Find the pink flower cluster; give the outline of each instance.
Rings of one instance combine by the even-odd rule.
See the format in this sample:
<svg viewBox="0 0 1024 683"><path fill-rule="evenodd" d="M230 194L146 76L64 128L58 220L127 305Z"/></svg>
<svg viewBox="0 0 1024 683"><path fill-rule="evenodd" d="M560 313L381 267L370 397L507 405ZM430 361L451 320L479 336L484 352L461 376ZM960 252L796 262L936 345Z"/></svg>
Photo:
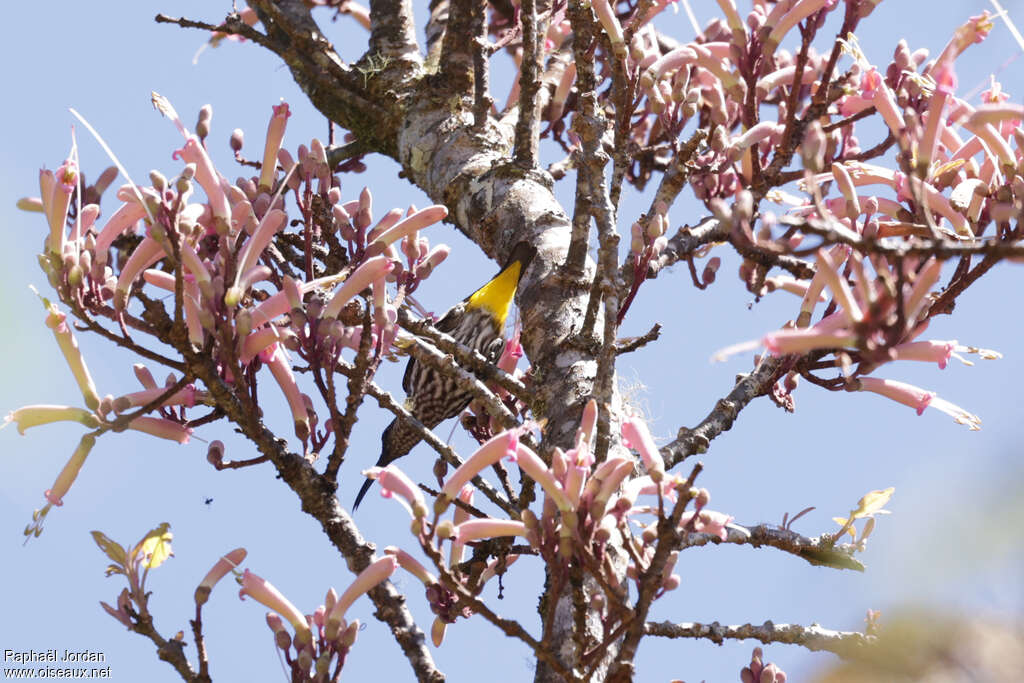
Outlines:
<svg viewBox="0 0 1024 683"><path fill-rule="evenodd" d="M933 258L926 261L910 258L902 260L903 273L883 259L868 259L843 246L818 250L815 277L802 284L803 297L796 323L768 334L758 341L738 344L718 352L715 359L761 346L776 356L822 352L834 354L843 376L834 385L849 391L870 391L912 407L920 414L929 406L938 409L973 430L980 429L980 418L938 397L934 393L902 382L866 376L885 363L902 360L935 362L942 370L953 357L971 366L959 353L977 354L984 359L1001 358L998 352L959 344L956 340L915 340L927 330L931 291L940 277L941 262ZM832 295L833 311L813 325L809 323L826 287Z"/></svg>
<svg viewBox="0 0 1024 683"><path fill-rule="evenodd" d="M345 615L355 600L391 576L398 564L394 556L386 555L367 566L340 596L332 588L328 590L324 602L310 615L304 615L272 584L246 569L241 577L240 598L250 597L271 610L266 616L267 624L274 633L276 646L281 650L285 663L291 671L293 680L307 680L316 682L336 680L348 654L356 639L360 626L359 619L346 620ZM291 625L291 633L285 623Z"/></svg>
<svg viewBox="0 0 1024 683"><path fill-rule="evenodd" d="M465 546L482 540L501 537L520 537L551 566L564 568L575 561L586 567L602 567L605 545L617 533L634 549L627 575L639 581L653 558L658 537L656 520L635 537L628 524L634 516L652 514L663 520L666 502L676 502L682 492L685 497L681 504L694 500L694 510L682 512L678 527L680 533L709 533L725 541L731 528L743 535L747 531L732 524L731 516L705 509L710 497L707 491L687 488L685 479L666 473L662 456L642 419L629 418L620 425L624 444L638 453L640 459L628 454L611 456L597 465L593 453L598 413L597 403L592 400L586 406L571 450L554 449L550 466L520 440L529 427L506 430L482 445L446 480L433 506L434 519L428 520L428 505L420 489L394 465L371 468L364 473L378 480L385 495L400 501L413 517L412 530L439 570L454 578L470 596L478 594L486 580L502 570L516 555L493 561L479 578L459 573ZM469 508L458 505L452 520L439 518L452 503L472 504L471 478L504 458L514 461L523 475L538 483L544 492L541 516L523 509L520 519L470 518ZM446 624L471 612L455 593L404 551L389 548L403 566L427 585L428 597L437 616L434 629L435 642L440 642ZM675 589L681 580L672 573L677 553L673 554L665 569L660 592ZM434 541L451 541L448 561L444 560ZM639 496L656 496L654 505L637 505ZM647 473L633 477L638 467Z"/></svg>
<svg viewBox="0 0 1024 683"><path fill-rule="evenodd" d="M212 360L221 379L254 395L259 369L265 366L290 410L298 438L319 448L330 434L331 422L319 435L312 401L298 388L289 351L316 366L332 368L346 348L379 356L389 351L397 332L397 305L448 256L448 246L432 247L419 231L447 217L446 207L393 209L374 222L372 193L365 188L357 199L345 201L325 146L315 139L292 155L282 144L290 111L285 102L273 107L259 165L240 158L244 136L236 130L231 143L239 161L259 167L258 175L230 182L215 166L205 144L212 115L208 106L199 115L198 134L189 131L168 101L154 92L153 103L179 129L184 143L172 155L183 164L175 179L154 170L146 187L130 181L116 192L121 203L102 221L98 202L103 190L117 175L107 170L94 186L84 186L75 151L56 171L40 171L40 197L22 200L18 206L45 214L48 232L40 262L58 296L77 316L113 320L126 335L129 328L178 344L178 352L200 352ZM49 325L84 397L85 409L62 406L27 406L8 416L20 429L58 420L74 420L101 433L125 427L186 443L191 432L187 409L207 401L207 393L189 383L163 396L176 380L160 387L145 368L135 370L144 390L116 398L100 399L69 327L56 305L44 300ZM47 498L58 505L93 443L83 442ZM324 242L341 245L331 263L322 262L312 246ZM143 408L161 416L136 415L126 424L115 423L121 413ZM293 197L299 217L290 220L285 200ZM290 225L301 225L300 232L282 243ZM166 294L170 292L173 309L160 312ZM364 340L364 312L370 318L369 337ZM397 297L390 295L387 283L396 283Z"/></svg>

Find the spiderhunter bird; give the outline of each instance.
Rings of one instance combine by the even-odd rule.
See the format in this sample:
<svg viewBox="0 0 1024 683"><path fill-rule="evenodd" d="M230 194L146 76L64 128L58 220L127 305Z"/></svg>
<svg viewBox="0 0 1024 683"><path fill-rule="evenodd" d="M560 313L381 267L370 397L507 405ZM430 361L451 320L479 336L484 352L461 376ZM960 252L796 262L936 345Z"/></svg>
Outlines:
<svg viewBox="0 0 1024 683"><path fill-rule="evenodd" d="M438 330L451 336L458 342L479 352L492 363L498 360L505 342L503 335L506 320L520 281L536 252L535 248L527 242L519 242L503 268L488 282L446 312L434 325ZM407 396L405 408L427 428L433 428L446 419L456 416L470 403L472 396L468 390L459 387L453 377L409 357L402 384ZM382 437L382 451L376 465L382 467L407 454L423 438L418 430L400 417L396 417L384 431ZM374 479L366 479L355 500L353 511L357 508L373 483Z"/></svg>

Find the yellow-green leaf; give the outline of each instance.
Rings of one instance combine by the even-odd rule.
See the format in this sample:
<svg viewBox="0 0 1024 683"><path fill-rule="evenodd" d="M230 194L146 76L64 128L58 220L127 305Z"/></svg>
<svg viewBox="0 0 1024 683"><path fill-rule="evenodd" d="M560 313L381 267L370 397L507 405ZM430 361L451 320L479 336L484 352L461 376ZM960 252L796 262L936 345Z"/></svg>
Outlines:
<svg viewBox="0 0 1024 683"><path fill-rule="evenodd" d="M841 528L846 526L848 522L847 518L834 517L833 519ZM856 542L856 531L852 524L845 530Z"/></svg>
<svg viewBox="0 0 1024 683"><path fill-rule="evenodd" d="M866 517L883 512L882 508L888 503L894 492L894 486L883 490L876 490L870 492L860 499L857 509L851 512L852 517L855 519Z"/></svg>
<svg viewBox="0 0 1024 683"><path fill-rule="evenodd" d="M92 531L91 534L94 540L104 554L113 562L117 565L124 566L126 559L126 551L122 546L108 537L100 531Z"/></svg>
<svg viewBox="0 0 1024 683"><path fill-rule="evenodd" d="M142 566L147 569L152 569L159 566L169 557L173 555L171 544L173 535L169 530L169 524L165 522L148 532L136 548L133 554L137 556L140 551L143 555Z"/></svg>

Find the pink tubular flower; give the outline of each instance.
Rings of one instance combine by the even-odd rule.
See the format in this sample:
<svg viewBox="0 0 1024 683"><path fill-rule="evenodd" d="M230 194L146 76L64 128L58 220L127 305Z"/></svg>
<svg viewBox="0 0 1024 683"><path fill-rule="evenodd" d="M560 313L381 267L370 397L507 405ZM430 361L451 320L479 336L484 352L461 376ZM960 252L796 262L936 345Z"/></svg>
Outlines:
<svg viewBox="0 0 1024 683"><path fill-rule="evenodd" d="M61 255L63 246L63 230L59 230L59 242L54 248L50 248L50 244L55 231L53 229L53 222L50 216L56 213L53 207L54 192L57 186L56 176L53 171L45 169L41 169L39 174L40 196L40 202L50 230L50 234L47 238L46 242L49 251L55 255Z"/></svg>
<svg viewBox="0 0 1024 683"><path fill-rule="evenodd" d="M75 480L91 449L95 443L95 437L88 434L81 438L79 444L53 484L52 488L45 491L44 495L49 503L58 506L63 504L62 498L68 491Z"/></svg>
<svg viewBox="0 0 1024 683"><path fill-rule="evenodd" d="M981 43L995 26L987 10L981 14L970 17L966 23L956 29L953 35L936 61L937 65L947 61L952 62L968 47L972 44Z"/></svg>
<svg viewBox="0 0 1024 683"><path fill-rule="evenodd" d="M939 139L938 132L943 125L943 112L948 98L955 93L956 79L952 63L938 63L932 74L936 82L936 87L929 104L925 129L919 144L918 154L919 162L926 168L930 165L936 151Z"/></svg>
<svg viewBox="0 0 1024 683"><path fill-rule="evenodd" d="M483 469L497 462L503 457L515 458L519 444L520 429L512 429L497 434L478 448L452 475L443 487L439 500L453 501L465 485Z"/></svg>
<svg viewBox="0 0 1024 683"><path fill-rule="evenodd" d="M392 208L382 217L372 229L368 231L366 238L368 242L372 242L388 230L397 224L402 220L404 212L399 208Z"/></svg>
<svg viewBox="0 0 1024 683"><path fill-rule="evenodd" d="M395 557L399 566L412 574L422 582L426 587L437 583L437 578L431 573L417 560L407 552L395 546L389 546L384 549L384 553Z"/></svg>
<svg viewBox="0 0 1024 683"><path fill-rule="evenodd" d="M213 287L210 273L206 266L198 255L193 246L186 240L182 240L179 246L181 258L187 274L192 276L193 280L205 297L213 299ZM172 257L173 251L168 250L168 255Z"/></svg>
<svg viewBox="0 0 1024 683"><path fill-rule="evenodd" d="M583 442L588 444L592 444L598 417L598 408L597 401L591 398L584 407L579 428L576 435L576 444L578 449ZM586 462L588 466L594 463Z"/></svg>
<svg viewBox="0 0 1024 683"><path fill-rule="evenodd" d="M625 57L627 52L622 28L617 18L613 7L609 0L593 0L591 4L599 21L607 34L611 43L616 56L621 59Z"/></svg>
<svg viewBox="0 0 1024 683"><path fill-rule="evenodd" d="M633 417L623 421L621 428L623 438L628 441L628 446L638 451L650 477L656 484L665 476L664 461L645 423L640 419Z"/></svg>
<svg viewBox="0 0 1024 683"><path fill-rule="evenodd" d="M431 640L435 647L440 647L443 643L443 642L447 627L447 623L439 617L436 617L432 624L431 631Z"/></svg>
<svg viewBox="0 0 1024 683"><path fill-rule="evenodd" d="M268 368L281 389L289 406L294 422L296 436L302 440L308 439L309 433L309 422L305 404L296 382L289 363L279 344L273 344L259 353L260 358Z"/></svg>
<svg viewBox="0 0 1024 683"><path fill-rule="evenodd" d="M846 168L842 163L833 163L831 169L832 174L836 182L837 187L842 194L846 202L846 210L842 213L845 217L853 219L860 215L861 209L859 198L854 185Z"/></svg>
<svg viewBox="0 0 1024 683"><path fill-rule="evenodd" d="M444 219L447 215L447 208L442 205L434 205L418 210L396 223L391 227L377 235L368 247L369 253L380 253L388 246L405 237L412 235L417 231Z"/></svg>
<svg viewBox="0 0 1024 683"><path fill-rule="evenodd" d="M634 471L634 459L621 457L607 459L595 474L591 481L598 481L600 485L590 504L591 516L597 518L602 516L609 500L626 478ZM601 473L601 468L610 463L610 470L607 474ZM604 475L599 478L599 474Z"/></svg>
<svg viewBox="0 0 1024 683"><path fill-rule="evenodd" d="M464 545L456 540L452 543L449 558L449 566L455 566L463 561L463 555ZM454 513L452 522L457 526L467 521L470 516L468 511L462 507L457 506ZM467 485L460 492L458 497L460 501L468 505L472 505L474 488Z"/></svg>
<svg viewBox="0 0 1024 683"><path fill-rule="evenodd" d="M159 243L151 237L147 236L136 247L122 269L117 281L114 300L115 308L122 308L127 304L128 296L132 284L141 272L161 259L164 255L163 249Z"/></svg>
<svg viewBox="0 0 1024 683"><path fill-rule="evenodd" d="M394 268L393 262L385 256L377 256L368 259L352 272L330 300L323 310L322 315L323 319L336 318L347 303L354 297L373 283L387 276Z"/></svg>
<svg viewBox="0 0 1024 683"><path fill-rule="evenodd" d="M485 538L509 536L526 536L526 528L524 522L509 520L485 519L476 519L462 523L455 528L455 542L461 544Z"/></svg>
<svg viewBox="0 0 1024 683"><path fill-rule="evenodd" d="M846 96L840 104L840 113L844 116L851 116L860 112L870 106L875 106L894 135L899 135L905 124L902 114L898 108L893 94L875 68L871 68L862 74L860 85L860 96Z"/></svg>
<svg viewBox="0 0 1024 683"><path fill-rule="evenodd" d="M913 323L925 309L928 304L927 295L941 275L942 261L933 257L921 268L910 292L906 297L904 304L907 320Z"/></svg>
<svg viewBox="0 0 1024 683"><path fill-rule="evenodd" d="M764 336L761 341L765 348L774 355L802 354L817 349L839 348L856 345L857 336L847 331L825 331L815 326L810 328L798 329L785 329L776 331Z"/></svg>
<svg viewBox="0 0 1024 683"><path fill-rule="evenodd" d="M230 227L230 207L218 173L200 140L194 135L190 135L181 149L175 151L173 158L182 160L186 163L196 164L195 178L206 194L214 216L223 226L224 231Z"/></svg>
<svg viewBox="0 0 1024 683"><path fill-rule="evenodd" d="M58 345L77 383L86 405L89 409L94 410L99 406L99 396L76 340L71 331L66 321L66 315L58 310L57 306L44 299L44 304L47 309L46 326L52 330Z"/></svg>
<svg viewBox="0 0 1024 683"><path fill-rule="evenodd" d="M855 300L846 278L840 273L838 267L843 261L834 262L832 251L820 249L817 255L817 270L822 273L829 288L832 292L845 318L850 322L860 322L863 318L863 312Z"/></svg>
<svg viewBox="0 0 1024 683"><path fill-rule="evenodd" d="M292 307L286 291L278 291L251 310L251 323L253 328L257 328L288 312ZM333 275L298 284L299 293L304 294L320 287L331 286L339 282L339 276Z"/></svg>
<svg viewBox="0 0 1024 683"><path fill-rule="evenodd" d="M793 3L779 2L768 17L765 27L771 31L764 43L764 54L771 54L780 43L783 37L798 23L807 17L823 8L832 9L838 0L798 0ZM783 9L784 15L779 9Z"/></svg>
<svg viewBox="0 0 1024 683"><path fill-rule="evenodd" d="M75 421L92 430L100 425L99 421L93 412L77 407L57 405L28 405L13 411L6 416L4 426L12 422L16 422L18 432L23 435L28 428L60 421Z"/></svg>
<svg viewBox="0 0 1024 683"><path fill-rule="evenodd" d="M427 514L427 508L423 494L411 479L394 465L389 465L383 468L373 467L366 470L362 473L372 479L376 479L380 483L382 496L392 498L397 494L397 500L405 506L415 520L422 518Z"/></svg>
<svg viewBox="0 0 1024 683"><path fill-rule="evenodd" d="M166 391L167 387L155 387L157 388L135 392L116 398L113 405L115 411L120 413L135 408L143 406L158 398ZM165 400L160 406L181 405L192 407L196 404L197 391L194 384L188 384Z"/></svg>
<svg viewBox="0 0 1024 683"><path fill-rule="evenodd" d="M1016 160L1013 152L1008 143L994 126L988 121L994 117L992 111L986 111L980 116L968 104L962 107L967 113L966 119L962 123L963 127L983 141L992 155L996 157L1001 165L1007 167L1014 168Z"/></svg>
<svg viewBox="0 0 1024 683"><path fill-rule="evenodd" d="M756 84L756 89L759 99L766 99L768 94L777 87L784 86L792 86L796 73L795 66L791 65L779 69L761 78ZM801 85L810 85L819 77L819 73L809 65L802 70L801 79Z"/></svg>
<svg viewBox="0 0 1024 683"><path fill-rule="evenodd" d="M802 302L797 322L798 327L807 327L818 301L822 299L822 293L827 282L827 273L819 267L807 286ZM845 260L845 248L841 245L837 245L830 250L830 262L837 266Z"/></svg>
<svg viewBox="0 0 1024 683"><path fill-rule="evenodd" d="M239 359L242 363L249 364L256 356L275 343L280 340L281 336L276 326L272 325L262 328L246 336L245 340L243 341L239 355Z"/></svg>
<svg viewBox="0 0 1024 683"><path fill-rule="evenodd" d="M769 121L763 121L755 125L733 140L731 144L731 149L739 151L744 150L780 133L784 130L784 126L775 122Z"/></svg>
<svg viewBox="0 0 1024 683"><path fill-rule="evenodd" d="M449 255L451 250L448 245L441 244L434 247L427 254L416 266L415 275L420 280L427 278L437 266L441 264Z"/></svg>
<svg viewBox="0 0 1024 683"><path fill-rule="evenodd" d="M910 342L893 347L893 360L911 360L937 363L940 369L945 369L951 356L955 356L955 351L961 348L955 339L951 341L926 341Z"/></svg>
<svg viewBox="0 0 1024 683"><path fill-rule="evenodd" d="M920 416L924 411L928 407L934 397L935 393L899 381L867 377L859 378L858 390L876 393L913 408Z"/></svg>
<svg viewBox="0 0 1024 683"><path fill-rule="evenodd" d="M283 102L274 106L266 137L264 153L259 182L259 188L264 191L270 192L276 172L278 151L281 145L286 126L287 120L290 116L288 103Z"/></svg>
<svg viewBox="0 0 1024 683"><path fill-rule="evenodd" d="M71 196L78 184L78 170L74 160L68 159L57 169L56 174L45 171L41 172L40 182L42 194L41 198L45 209L50 228L50 233L47 242L49 253L62 256L65 239L65 227ZM43 174L50 174L44 183ZM47 189L51 190L48 197Z"/></svg>
<svg viewBox="0 0 1024 683"><path fill-rule="evenodd" d="M270 209L263 217L252 236L246 243L239 255L239 265L234 275L234 283L231 289L237 291L243 273L255 265L263 251L280 229L284 227L288 214L278 209ZM242 298L242 292L235 292L232 297ZM225 301L233 293L229 292L223 296Z"/></svg>
<svg viewBox="0 0 1024 683"><path fill-rule="evenodd" d="M935 393L899 381L867 377L858 378L859 385L857 391L868 391L876 393L915 409L918 415L922 414L926 408L932 407L951 416L956 423L965 425L972 431L979 431L981 422L980 418L947 401L938 398Z"/></svg>
<svg viewBox="0 0 1024 683"><path fill-rule="evenodd" d="M281 615L290 622L296 633L296 641L306 644L312 641L311 631L305 616L270 583L246 569L242 578L242 588L239 592L239 597L244 600L246 594L268 608Z"/></svg>
<svg viewBox="0 0 1024 683"><path fill-rule="evenodd" d="M205 604L214 585L229 572L237 568L246 557L247 551L243 548L237 548L221 557L209 571L200 583L195 592L195 600L198 605Z"/></svg>
<svg viewBox="0 0 1024 683"><path fill-rule="evenodd" d="M733 40L742 39L745 43L746 30L743 21L739 14L735 5L734 0L717 0L717 3L725 16L727 23L733 34ZM738 41L737 44L743 44Z"/></svg>
<svg viewBox="0 0 1024 683"><path fill-rule="evenodd" d="M786 275L780 275L766 278L765 283L765 291L769 292L777 290L783 290L801 297L801 298L808 294L810 281L797 279ZM818 303L826 301L826 297L819 292L817 299Z"/></svg>
<svg viewBox="0 0 1024 683"><path fill-rule="evenodd" d="M193 429L168 419L144 416L133 419L129 424L127 428L146 433L157 437L175 441L180 444L187 444L193 431Z"/></svg>
<svg viewBox="0 0 1024 683"><path fill-rule="evenodd" d="M373 562L362 571L348 588L344 591L326 617L329 630L331 623L335 624L335 628L340 624L347 610L356 599L390 577L398 566L398 559L392 555L387 555Z"/></svg>
<svg viewBox="0 0 1024 683"><path fill-rule="evenodd" d="M517 331L505 344L503 348L502 353L497 362L497 366L506 373L512 373L515 369L519 360L524 354L523 348L520 342L520 335Z"/></svg>
<svg viewBox="0 0 1024 683"><path fill-rule="evenodd" d="M556 479L551 469L531 449L517 442L515 452L510 454L516 461L520 469L540 484L547 494L552 500L560 511L565 512L574 509L574 505Z"/></svg>
<svg viewBox="0 0 1024 683"><path fill-rule="evenodd" d="M1008 121L1012 122L1016 122L1016 125L1020 125L1020 121L1024 118L1024 105L1020 104L1005 102L998 102L982 105L977 107L969 119L971 123L976 125L987 124L1001 124Z"/></svg>
<svg viewBox="0 0 1024 683"><path fill-rule="evenodd" d="M715 535L723 541L728 539L728 530L734 517L719 512L703 509L698 512L694 511L689 511L683 514L680 520L680 528L685 527L692 519L695 532Z"/></svg>
<svg viewBox="0 0 1024 683"><path fill-rule="evenodd" d="M199 316L199 304L200 292L193 275L186 273L184 277L184 309L190 342L201 347L205 336ZM156 269L148 269L143 272L143 279L148 283L171 292L175 290L176 284L175 275Z"/></svg>
<svg viewBox="0 0 1024 683"><path fill-rule="evenodd" d="M579 506L580 499L589 471L588 467L573 463L568 468L563 484L563 488L570 503L572 509L577 509Z"/></svg>

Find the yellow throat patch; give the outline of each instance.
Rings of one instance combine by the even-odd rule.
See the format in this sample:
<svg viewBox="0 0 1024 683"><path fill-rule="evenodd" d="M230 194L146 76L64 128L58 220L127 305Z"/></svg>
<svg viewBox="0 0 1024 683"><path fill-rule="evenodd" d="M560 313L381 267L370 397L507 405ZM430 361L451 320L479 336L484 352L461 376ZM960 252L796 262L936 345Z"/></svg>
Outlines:
<svg viewBox="0 0 1024 683"><path fill-rule="evenodd" d="M512 263L486 284L471 295L468 299L467 308L483 307L495 318L499 330L504 328L510 306L516 292L521 271L522 263L518 260Z"/></svg>

